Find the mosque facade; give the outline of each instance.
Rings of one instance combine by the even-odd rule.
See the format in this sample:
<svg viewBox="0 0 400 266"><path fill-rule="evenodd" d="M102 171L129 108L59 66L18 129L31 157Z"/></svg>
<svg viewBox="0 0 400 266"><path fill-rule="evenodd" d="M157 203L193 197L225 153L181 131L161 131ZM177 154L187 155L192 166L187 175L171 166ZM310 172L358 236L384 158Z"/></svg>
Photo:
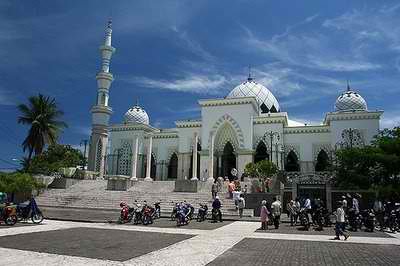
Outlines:
<svg viewBox="0 0 400 266"><path fill-rule="evenodd" d="M360 146L370 143L379 130L379 122L383 111L370 111L363 97L356 91L347 86L334 102L334 111L326 113L323 121L316 125L308 125L291 120L288 113L282 111L278 101L268 88L259 83L250 76L230 92L224 99L202 99L198 101L201 111L201 118L193 120L180 120L175 122L176 127L167 129L158 128L151 125L151 119L142 106L136 105L129 108L119 124L108 124L113 111L109 105L109 90L114 77L109 71L111 57L115 50L111 44L111 21L106 28L105 44L100 47L102 59L102 67L96 77L98 87L96 104L91 108L92 120L92 130L88 163L88 169L97 172L100 178L110 175L126 176L134 180L142 178L146 180L174 180L178 179L211 180L219 176L232 177L232 173L239 177L243 175L246 164L263 160L271 160L281 170L287 174L285 189L292 192L292 197L297 194L314 186L324 186L332 176L326 171L332 162L335 150L339 148Z"/></svg>

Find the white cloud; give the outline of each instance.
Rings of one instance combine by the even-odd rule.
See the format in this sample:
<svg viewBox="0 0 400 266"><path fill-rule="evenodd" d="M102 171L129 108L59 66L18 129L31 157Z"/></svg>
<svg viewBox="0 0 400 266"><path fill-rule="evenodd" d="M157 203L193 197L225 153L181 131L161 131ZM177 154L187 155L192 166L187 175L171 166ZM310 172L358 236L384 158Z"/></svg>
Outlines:
<svg viewBox="0 0 400 266"><path fill-rule="evenodd" d="M388 128L399 127L400 125L400 111L389 111L384 113L382 118L380 121L380 125L381 129Z"/></svg>
<svg viewBox="0 0 400 266"><path fill-rule="evenodd" d="M221 75L207 75L190 73L183 78L179 79L167 80L162 80L152 79L145 77L133 77L120 79L126 82L149 88L162 89L183 92L188 92L202 94L217 94L222 87L227 83L227 79Z"/></svg>

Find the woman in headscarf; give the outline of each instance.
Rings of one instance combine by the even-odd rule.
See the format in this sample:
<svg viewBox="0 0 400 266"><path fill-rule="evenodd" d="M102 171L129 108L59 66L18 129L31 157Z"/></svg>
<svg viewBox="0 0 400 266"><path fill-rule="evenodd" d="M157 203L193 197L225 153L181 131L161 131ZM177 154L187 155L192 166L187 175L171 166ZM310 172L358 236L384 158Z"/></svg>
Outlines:
<svg viewBox="0 0 400 266"><path fill-rule="evenodd" d="M268 228L268 218L269 212L266 206L267 203L266 200L263 200L261 203L260 219L261 223L261 230L267 230Z"/></svg>

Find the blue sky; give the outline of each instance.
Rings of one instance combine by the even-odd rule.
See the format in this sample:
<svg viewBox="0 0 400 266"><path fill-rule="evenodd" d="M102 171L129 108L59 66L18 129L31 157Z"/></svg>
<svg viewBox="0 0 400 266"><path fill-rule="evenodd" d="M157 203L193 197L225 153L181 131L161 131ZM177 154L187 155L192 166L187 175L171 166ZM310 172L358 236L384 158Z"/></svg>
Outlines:
<svg viewBox="0 0 400 266"><path fill-rule="evenodd" d="M400 3L396 1L309 1L232 0L206 1L115 1L1 0L0 5L0 111L0 168L9 167L16 163L11 159L23 156L20 146L28 129L16 123L17 117L16 105L26 101L27 97L39 92L56 98L65 115L65 119L69 126L61 136L61 142L78 146L81 140L90 137L90 109L95 100L96 88L95 74L100 70L99 46L103 40L106 21L111 15L113 20L113 45L117 50L112 59L111 70L115 78L110 91L110 103L114 110L112 123L121 123L123 115L138 99L149 115L152 126L174 127L174 120L199 117L197 100L203 98L224 97L236 85L245 79L250 64L256 80L269 88L277 98L283 111L288 112L291 119L309 123L320 123L326 112L333 111L333 105L340 92L344 90L348 78L352 87L365 98L370 110L381 109L386 110L380 127L390 127L400 124Z"/></svg>

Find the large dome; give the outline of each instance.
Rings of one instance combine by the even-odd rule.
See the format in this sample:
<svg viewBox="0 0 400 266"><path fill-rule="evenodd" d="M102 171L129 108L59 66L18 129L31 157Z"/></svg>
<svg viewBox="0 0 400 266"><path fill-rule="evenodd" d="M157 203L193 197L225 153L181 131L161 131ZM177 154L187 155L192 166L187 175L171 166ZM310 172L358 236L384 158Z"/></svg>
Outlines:
<svg viewBox="0 0 400 266"><path fill-rule="evenodd" d="M137 105L135 105L126 112L124 116L124 122L128 124L134 123L135 124L144 124L149 125L149 117L145 110L139 106Z"/></svg>
<svg viewBox="0 0 400 266"><path fill-rule="evenodd" d="M253 78L249 77L246 81L237 86L228 94L227 98L250 97L255 97L257 101L261 111L261 113L269 113L269 112L273 113L280 112L280 107L278 102L273 94L264 86L256 82L255 82Z"/></svg>
<svg viewBox="0 0 400 266"><path fill-rule="evenodd" d="M366 111L367 109L367 104L363 97L361 95L356 92L351 90L349 86L348 86L347 90L338 97L335 103L335 110L338 111Z"/></svg>

